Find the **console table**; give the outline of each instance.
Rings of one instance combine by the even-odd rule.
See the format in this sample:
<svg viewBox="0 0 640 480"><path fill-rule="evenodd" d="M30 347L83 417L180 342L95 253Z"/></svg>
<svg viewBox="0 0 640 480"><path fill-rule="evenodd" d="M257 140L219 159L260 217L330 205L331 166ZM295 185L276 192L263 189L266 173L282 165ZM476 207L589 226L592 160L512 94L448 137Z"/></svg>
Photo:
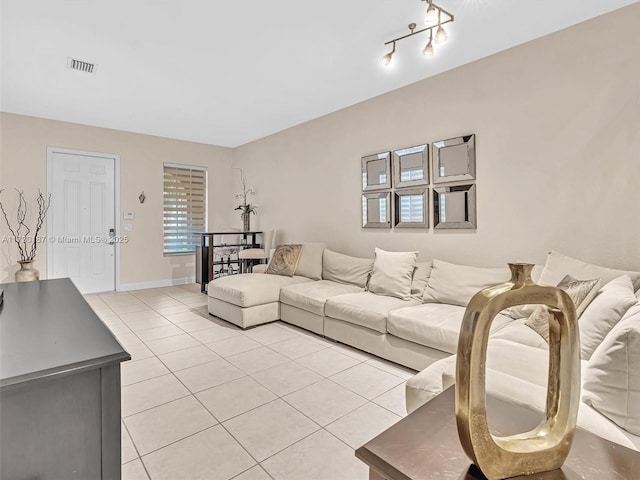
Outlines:
<svg viewBox="0 0 640 480"><path fill-rule="evenodd" d="M216 259L216 250L227 248L232 248L238 251L247 248L261 248L262 242L258 242L258 236L262 237L263 231L219 231L211 232L201 233L201 245L196 250L196 283L201 283L201 292L206 292L206 288L209 282L224 272L226 267L226 273L233 273L235 267L239 272L241 262L239 258L232 259L230 254L226 258ZM241 243L233 242L229 243L222 240L223 236L238 237L242 238Z"/></svg>
<svg viewBox="0 0 640 480"><path fill-rule="evenodd" d="M117 480L121 478L121 448L120 363L131 358L91 308L69 278L21 283L3 284L4 300L0 308L0 416L2 423L0 430L0 479L14 479Z"/></svg>
<svg viewBox="0 0 640 480"><path fill-rule="evenodd" d="M458 437L454 411L455 386L447 390L394 425L357 450L355 455L370 467L370 480L425 480L429 479L454 480L485 480L484 476L470 461L463 451ZM577 429L570 454L562 469L528 477L516 477L523 480L615 480L640 478L640 452L634 451L603 439L584 430ZM487 398L487 408L490 425L495 435L511 435L534 428L542 418L542 413L492 397Z"/></svg>

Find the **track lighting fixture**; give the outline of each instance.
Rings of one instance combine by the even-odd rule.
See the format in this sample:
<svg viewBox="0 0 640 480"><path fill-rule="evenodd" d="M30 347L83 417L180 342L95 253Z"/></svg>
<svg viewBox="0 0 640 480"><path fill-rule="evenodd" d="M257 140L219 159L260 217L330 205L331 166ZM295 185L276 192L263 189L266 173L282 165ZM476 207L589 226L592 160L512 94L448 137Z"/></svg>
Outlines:
<svg viewBox="0 0 640 480"><path fill-rule="evenodd" d="M443 26L454 21L454 16L443 8L433 3L433 0L420 0L427 3L427 9L424 23L427 26L416 31L416 24L411 22L408 26L410 33L387 41L384 45L392 44L392 50L382 58L383 64L389 66L396 48L396 42L427 31L429 32L429 38L428 42L422 51L425 56L432 56L434 53L434 44L439 45L447 41L448 36Z"/></svg>

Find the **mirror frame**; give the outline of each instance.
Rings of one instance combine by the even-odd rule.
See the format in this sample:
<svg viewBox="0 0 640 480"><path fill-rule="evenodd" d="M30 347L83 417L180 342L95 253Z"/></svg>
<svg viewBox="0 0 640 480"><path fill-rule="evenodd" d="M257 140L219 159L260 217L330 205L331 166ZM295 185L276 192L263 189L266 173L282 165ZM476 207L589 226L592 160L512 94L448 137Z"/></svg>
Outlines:
<svg viewBox="0 0 640 480"><path fill-rule="evenodd" d="M434 230L445 229L477 229L476 206L476 184L467 184L465 185L443 186L433 188L433 218ZM440 195L443 194L460 193L458 192L465 192L465 201L467 208L466 214L467 220L462 222L454 222L440 221L440 213L439 209L440 201Z"/></svg>
<svg viewBox="0 0 640 480"><path fill-rule="evenodd" d="M394 192L394 226L397 228L421 228L425 229L429 227L429 220L428 216L429 212L428 203L429 197L428 192L428 188L420 188L416 189L412 189L402 190ZM400 222L400 196L422 195L423 199L423 222Z"/></svg>
<svg viewBox="0 0 640 480"><path fill-rule="evenodd" d="M432 161L433 183L438 184L448 182L475 180L476 176L476 161L475 134L467 135L439 141L432 143ZM444 176L440 176L440 151L445 148L460 145L467 144L468 164L468 168L467 172L463 174Z"/></svg>
<svg viewBox="0 0 640 480"><path fill-rule="evenodd" d="M427 143L393 151L393 158L394 188L400 188L413 187L417 186L428 185L429 181L429 146ZM422 152L422 162L423 178L419 180L401 181L401 161L403 156L412 154Z"/></svg>
<svg viewBox="0 0 640 480"><path fill-rule="evenodd" d="M391 166L391 152L383 152L363 157L362 156L361 163L362 187L362 191L365 192L381 190L390 189L392 184L391 179L392 175ZM386 169L388 173L386 182L383 184L368 185L366 182L367 176L366 174L367 170L367 166L370 161L385 160L386 164Z"/></svg>
<svg viewBox="0 0 640 480"><path fill-rule="evenodd" d="M387 222L369 222L367 217L365 220L364 210L362 213L362 228L370 228L387 229L391 229L391 217L393 210L391 190L382 192L362 193L362 198L366 200L373 198L382 198L386 197L388 206L387 213Z"/></svg>

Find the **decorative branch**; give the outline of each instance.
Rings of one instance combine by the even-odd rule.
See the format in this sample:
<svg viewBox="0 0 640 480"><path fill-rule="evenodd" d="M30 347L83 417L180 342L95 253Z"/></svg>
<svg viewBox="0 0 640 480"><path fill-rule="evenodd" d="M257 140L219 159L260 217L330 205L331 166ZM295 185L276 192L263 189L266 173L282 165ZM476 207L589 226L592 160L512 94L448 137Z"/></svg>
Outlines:
<svg viewBox="0 0 640 480"><path fill-rule="evenodd" d="M242 193L235 195L235 198L243 202L234 210L240 210L243 216L253 213L253 214L257 214L258 205L248 202L248 197L251 195L255 195L255 191L253 188L248 186L246 177L242 169L237 169L240 171L241 179L240 181L242 189Z"/></svg>
<svg viewBox="0 0 640 480"><path fill-rule="evenodd" d="M17 226L14 228L11 224L3 204L0 201L0 209L17 246L20 257L20 261L33 261L35 258L39 241L38 235L42 227L51 203L51 193L45 198L44 194L39 190L37 198L38 212L36 221L35 234L33 238L30 237L31 229L27 223L27 204L22 191L16 189L18 196L18 203L16 215ZM27 245L31 239L31 246ZM4 190L2 188L0 195Z"/></svg>

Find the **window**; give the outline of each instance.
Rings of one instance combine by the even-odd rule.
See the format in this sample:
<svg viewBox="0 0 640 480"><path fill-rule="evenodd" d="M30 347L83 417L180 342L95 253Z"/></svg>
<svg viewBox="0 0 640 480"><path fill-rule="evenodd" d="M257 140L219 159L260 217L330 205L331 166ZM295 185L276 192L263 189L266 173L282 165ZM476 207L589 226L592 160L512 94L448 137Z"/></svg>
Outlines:
<svg viewBox="0 0 640 480"><path fill-rule="evenodd" d="M206 231L206 224L207 213L206 209L207 187L207 171L205 167L172 164L164 163L164 172L163 206L164 214L164 254L182 254L195 252L195 248L199 243L199 238L197 234Z"/></svg>

